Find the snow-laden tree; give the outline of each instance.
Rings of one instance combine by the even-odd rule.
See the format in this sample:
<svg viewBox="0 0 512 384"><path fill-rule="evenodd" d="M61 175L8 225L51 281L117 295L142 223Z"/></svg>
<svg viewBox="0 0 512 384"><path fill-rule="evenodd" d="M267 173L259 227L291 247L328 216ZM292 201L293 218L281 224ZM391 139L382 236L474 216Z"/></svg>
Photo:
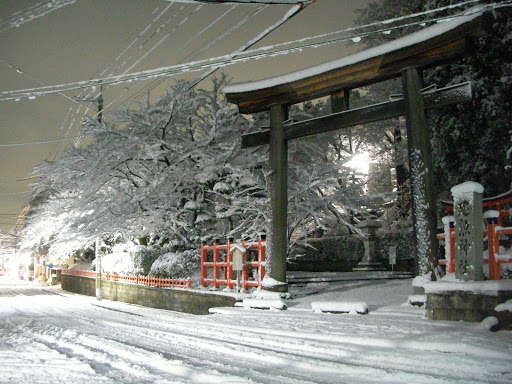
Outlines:
<svg viewBox="0 0 512 384"><path fill-rule="evenodd" d="M34 205L25 233L25 246L47 245L54 255L66 256L93 243L96 238L110 239L137 240L139 244L167 247L170 254L191 254L187 250L198 250L202 239L230 236L255 238L267 225L267 205L268 148L241 149L241 135L264 124L265 117L260 116L250 120L246 119L227 103L221 91L226 79L213 80L212 89L193 89L188 82L179 82L155 103L149 99L133 108L126 107L115 112L112 119L100 123L91 120L84 125L83 135L91 140L86 146L71 149L62 159L41 164L34 172L43 175L35 188L34 199L43 201ZM311 141L294 145L291 152L290 195L290 236L310 222L324 228L342 217L340 194L336 187L344 176L338 165L326 156L323 141Z"/></svg>
<svg viewBox="0 0 512 384"><path fill-rule="evenodd" d="M187 247L197 244L201 235L214 229L213 223L217 224L217 235L233 231L250 217L249 233L258 233L265 221L264 215L257 215L265 201L264 187L247 166L253 159L241 150L240 137L249 127L248 122L237 114L222 98L220 88L224 80L214 81L213 90L194 90L185 82L179 83L152 105L149 100L135 108L126 108L116 112L113 121L101 123L90 121L84 126L83 134L93 141L83 148L73 148L60 161L43 163L34 171L43 174L36 188L36 194L49 193L46 202L34 208L27 230L26 238L32 245L38 242L51 242L54 248L60 244L64 247L72 241L84 247L96 238L119 232L125 238L151 238L152 242ZM37 225L45 227L44 231L35 230Z"/></svg>

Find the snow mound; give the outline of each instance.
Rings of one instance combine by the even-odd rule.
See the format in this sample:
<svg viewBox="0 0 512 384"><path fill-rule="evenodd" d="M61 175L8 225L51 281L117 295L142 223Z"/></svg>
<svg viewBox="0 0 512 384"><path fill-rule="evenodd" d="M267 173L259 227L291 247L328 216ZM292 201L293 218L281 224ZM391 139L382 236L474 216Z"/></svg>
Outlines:
<svg viewBox="0 0 512 384"><path fill-rule="evenodd" d="M427 300L427 295L409 295L408 298L408 302L410 305L417 306L421 307L424 306Z"/></svg>
<svg viewBox="0 0 512 384"><path fill-rule="evenodd" d="M283 300L271 299L244 299L241 305L245 308L250 309L258 309L279 310L286 310L287 307Z"/></svg>
<svg viewBox="0 0 512 384"><path fill-rule="evenodd" d="M418 276L413 279L412 284L413 287L424 287L425 284L431 281L431 274L429 273L427 274Z"/></svg>
<svg viewBox="0 0 512 384"><path fill-rule="evenodd" d="M368 314L368 305L364 302L312 302L311 305L314 312L319 313L324 312L335 313L364 314Z"/></svg>
<svg viewBox="0 0 512 384"><path fill-rule="evenodd" d="M288 283L277 281L276 279L272 278L267 275L268 276L265 276L262 282L262 287L268 289L274 288L278 286L286 285Z"/></svg>
<svg viewBox="0 0 512 384"><path fill-rule="evenodd" d="M505 302L506 303L499 304L499 305L495 307L495 311L498 312L503 312L505 311L512 312L512 299Z"/></svg>
<svg viewBox="0 0 512 384"><path fill-rule="evenodd" d="M446 292L460 291L486 295L497 296L499 291L512 291L512 280L502 280L482 281L478 282L472 281L466 282L456 279L446 280L444 278L439 281L429 283L425 285L425 293L430 294L434 294Z"/></svg>
<svg viewBox="0 0 512 384"><path fill-rule="evenodd" d="M486 318L480 323L480 327L491 331L495 329L499 325L499 321L496 317L492 316Z"/></svg>

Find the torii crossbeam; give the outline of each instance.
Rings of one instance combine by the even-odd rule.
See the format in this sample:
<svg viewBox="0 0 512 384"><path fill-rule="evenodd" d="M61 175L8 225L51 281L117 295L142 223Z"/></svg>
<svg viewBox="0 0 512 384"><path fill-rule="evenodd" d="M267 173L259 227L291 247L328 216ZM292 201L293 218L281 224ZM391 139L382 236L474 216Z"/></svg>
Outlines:
<svg viewBox="0 0 512 384"><path fill-rule="evenodd" d="M248 147L269 144L269 151L271 172L269 185L272 210L271 228L267 236L267 274L273 283L269 290L286 291L287 213L287 141L295 138L404 115L406 115L416 256L416 273L424 273L433 268L437 252L435 194L429 132L425 110L453 103L465 102L471 99L471 88L468 83L431 92L423 89L421 71L426 68L456 60L470 53L474 40L486 32L492 21L492 14L484 7L475 7L447 21L393 41L316 67L265 80L228 86L225 90L228 101L238 104L241 113L253 113L270 110L270 130L243 136L243 146ZM347 94L352 89L402 76L404 99L348 111ZM298 123L285 124L288 107L293 104L331 95L334 114L320 118Z"/></svg>

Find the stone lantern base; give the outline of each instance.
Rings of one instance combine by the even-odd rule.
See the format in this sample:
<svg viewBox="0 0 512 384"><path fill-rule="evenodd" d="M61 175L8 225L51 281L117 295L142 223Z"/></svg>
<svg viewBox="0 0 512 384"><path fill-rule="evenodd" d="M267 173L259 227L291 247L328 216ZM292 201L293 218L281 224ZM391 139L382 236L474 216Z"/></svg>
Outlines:
<svg viewBox="0 0 512 384"><path fill-rule="evenodd" d="M362 262L359 262L356 268L353 268L353 271L369 271L367 272L374 271L385 271L387 270L381 263L377 262L367 263L367 262L360 261Z"/></svg>

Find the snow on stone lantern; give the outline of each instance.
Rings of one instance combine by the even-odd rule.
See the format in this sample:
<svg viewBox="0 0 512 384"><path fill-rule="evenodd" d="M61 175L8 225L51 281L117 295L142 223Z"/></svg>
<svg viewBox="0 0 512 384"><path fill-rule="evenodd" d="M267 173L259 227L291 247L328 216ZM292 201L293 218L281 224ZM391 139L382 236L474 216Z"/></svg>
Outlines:
<svg viewBox="0 0 512 384"><path fill-rule="evenodd" d="M468 181L451 188L451 192L454 198L454 205L456 253L456 264L455 273L457 278L466 281L474 281L483 280L483 219L482 208L483 210L482 196L484 188L481 184Z"/></svg>

